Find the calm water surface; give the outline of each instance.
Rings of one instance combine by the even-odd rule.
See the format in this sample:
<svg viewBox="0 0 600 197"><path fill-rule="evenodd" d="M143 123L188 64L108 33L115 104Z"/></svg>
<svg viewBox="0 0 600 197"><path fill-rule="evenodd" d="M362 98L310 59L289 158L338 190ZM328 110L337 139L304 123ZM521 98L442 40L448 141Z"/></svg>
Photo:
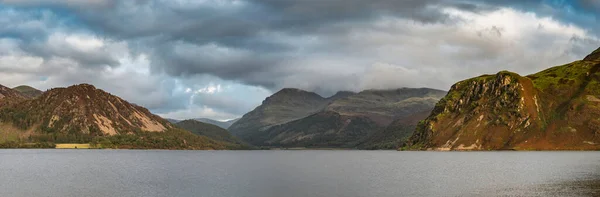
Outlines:
<svg viewBox="0 0 600 197"><path fill-rule="evenodd" d="M259 197L326 197L409 196L600 196L600 152L406 152L384 151L162 151L105 150L0 150L0 197L48 196L64 197L137 196L141 197L160 196Z"/></svg>

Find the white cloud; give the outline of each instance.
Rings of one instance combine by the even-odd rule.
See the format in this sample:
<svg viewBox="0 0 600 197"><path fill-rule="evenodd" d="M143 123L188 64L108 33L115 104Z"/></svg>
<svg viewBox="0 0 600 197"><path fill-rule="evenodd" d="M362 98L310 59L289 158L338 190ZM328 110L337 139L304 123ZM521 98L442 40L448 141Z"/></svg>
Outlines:
<svg viewBox="0 0 600 197"><path fill-rule="evenodd" d="M69 35L64 37L64 41L72 47L78 50L88 52L92 52L99 49L105 45L103 41L92 36L71 35Z"/></svg>
<svg viewBox="0 0 600 197"><path fill-rule="evenodd" d="M221 85L220 84L214 85L215 84L211 84L203 88L197 90L196 93L211 94L213 94L218 93L222 91Z"/></svg>
<svg viewBox="0 0 600 197"><path fill-rule="evenodd" d="M181 110L172 111L167 113L159 113L158 115L162 117L176 119L180 120L196 118L204 117L213 119L218 120L227 120L234 119L239 117L239 115L222 112L220 112L207 106L199 106L193 105L188 108Z"/></svg>

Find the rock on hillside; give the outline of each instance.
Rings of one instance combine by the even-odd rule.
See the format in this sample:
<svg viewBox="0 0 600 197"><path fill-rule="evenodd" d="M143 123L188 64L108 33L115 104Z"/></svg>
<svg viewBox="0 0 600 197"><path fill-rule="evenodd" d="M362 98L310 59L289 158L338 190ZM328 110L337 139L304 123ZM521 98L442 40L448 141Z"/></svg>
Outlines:
<svg viewBox="0 0 600 197"><path fill-rule="evenodd" d="M110 94L91 85L84 84L63 88L55 88L48 91L35 99L27 100L3 109L0 112L0 116L4 122L11 122L16 126L22 129L28 129L32 127L37 127L44 132L73 133L80 133L96 135L110 135L130 133L140 131L162 132L172 127L171 124L159 117L150 113L147 109L130 103L116 96Z"/></svg>
<svg viewBox="0 0 600 197"><path fill-rule="evenodd" d="M35 98L41 95L43 92L39 90L29 86L21 85L23 86L19 86L12 89L15 90L19 92L26 97L32 99L30 98Z"/></svg>
<svg viewBox="0 0 600 197"><path fill-rule="evenodd" d="M465 80L453 85L447 96L438 103L430 116L419 125L409 141L407 148L416 149L459 150L490 150L507 149L530 150L581 149L600 149L600 63L597 58L598 50L584 60L571 63L566 65L554 67L532 75L524 77L517 74L504 71L494 75L487 75Z"/></svg>

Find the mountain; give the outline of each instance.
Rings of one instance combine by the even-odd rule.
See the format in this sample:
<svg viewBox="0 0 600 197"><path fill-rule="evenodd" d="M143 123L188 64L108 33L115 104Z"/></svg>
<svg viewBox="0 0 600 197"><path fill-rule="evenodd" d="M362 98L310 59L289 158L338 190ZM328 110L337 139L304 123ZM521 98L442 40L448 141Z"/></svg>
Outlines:
<svg viewBox="0 0 600 197"><path fill-rule="evenodd" d="M215 125L224 129L227 129L232 125L240 119L234 119L226 121L221 121L205 118L195 118L197 119L192 119L194 120L205 123ZM181 120L173 119L166 118L165 120L169 121L170 123L175 124L181 122Z"/></svg>
<svg viewBox="0 0 600 197"><path fill-rule="evenodd" d="M227 121L222 121L214 120L206 118L196 118L198 119L194 119L194 120L218 126L224 129L227 129L232 125L240 119L235 119Z"/></svg>
<svg viewBox="0 0 600 197"><path fill-rule="evenodd" d="M410 137L406 149L465 150L494 150L505 149L528 150L593 150L600 149L600 64L600 48L582 60L560 66L553 67L532 75L524 76L505 71L500 72L495 75L486 75L465 80L454 84L449 92L436 106L428 118L421 122L417 127L415 133Z"/></svg>
<svg viewBox="0 0 600 197"><path fill-rule="evenodd" d="M175 124L181 121L181 120L172 119L166 118L164 119L173 124Z"/></svg>
<svg viewBox="0 0 600 197"><path fill-rule="evenodd" d="M36 99L28 100L18 104L9 109L3 111L3 115L7 115L12 118L14 123L23 128L27 128L33 126L39 126L42 130L52 132L78 132L102 135L112 135L130 132L136 130L156 132L162 132L172 127L169 123L161 118L152 114L146 109L128 102L118 97L112 95L91 85L84 84L63 88L55 88L48 91Z"/></svg>
<svg viewBox="0 0 600 197"><path fill-rule="evenodd" d="M0 109L0 125L19 141L23 142L84 143L102 144L102 147L121 148L147 148L170 149L226 149L229 144L225 142L194 135L188 131L177 129L167 121L151 113L147 109L130 103L118 97L87 84L82 84L63 88L55 88L47 91L35 99L24 99L19 102L12 103Z"/></svg>
<svg viewBox="0 0 600 197"><path fill-rule="evenodd" d="M367 90L359 93L341 92L329 98L323 98L317 94L295 89L285 89L266 99L261 106L246 115L230 128L230 132L253 145L275 147L319 147L354 148L370 136L383 131L389 124L399 119L408 118L416 113L425 111L429 112L437 101L445 95L444 91L423 88L419 89L402 88L393 90ZM374 140L373 144L380 143Z"/></svg>
<svg viewBox="0 0 600 197"><path fill-rule="evenodd" d="M234 135L239 137L243 140L252 144L261 142L256 137L271 127L277 125L299 119L310 115L322 109L330 101L327 99L322 97L318 94L297 89L286 88L265 99L262 104L252 111L246 114L227 129Z"/></svg>
<svg viewBox="0 0 600 197"><path fill-rule="evenodd" d="M21 86L19 86L12 89L15 90L19 92L23 95L27 97L28 98L35 98L41 95L42 95L43 91L41 91L32 87L24 85Z"/></svg>
<svg viewBox="0 0 600 197"><path fill-rule="evenodd" d="M186 120L176 123L175 125L181 128L191 132L197 135L204 136L214 139L227 142L238 144L244 144L243 142L229 133L229 131L218 126L202 122L195 120Z"/></svg>
<svg viewBox="0 0 600 197"><path fill-rule="evenodd" d="M25 96L19 92L4 86L0 85L0 107L3 107L7 105L20 102L27 99L26 96Z"/></svg>
<svg viewBox="0 0 600 197"><path fill-rule="evenodd" d="M383 129L378 131L377 131L360 143L358 146L361 149L370 149L374 150L379 149L397 149L405 145L406 142L413 133L419 121L424 119L428 117L432 110L426 110L428 111L417 112L407 117L401 118L396 120Z"/></svg>
<svg viewBox="0 0 600 197"><path fill-rule="evenodd" d="M444 91L422 88L417 89L408 88L390 90L367 90L334 100L320 111L307 117L287 123L272 127L265 132L266 136L262 136L263 142L256 145L283 147L321 147L344 148L390 148L394 149L402 145L402 140L406 140L406 136L384 135L390 133L396 133L398 128L393 127L386 131L385 129L393 122L406 127L414 126L414 123L409 123L408 119L412 119L416 114L430 111L438 100L445 95ZM389 143L388 139L398 143L393 146L387 147L380 144ZM369 138L369 136L383 136L380 138ZM364 140L371 140L365 144ZM413 134L409 131L408 135Z"/></svg>

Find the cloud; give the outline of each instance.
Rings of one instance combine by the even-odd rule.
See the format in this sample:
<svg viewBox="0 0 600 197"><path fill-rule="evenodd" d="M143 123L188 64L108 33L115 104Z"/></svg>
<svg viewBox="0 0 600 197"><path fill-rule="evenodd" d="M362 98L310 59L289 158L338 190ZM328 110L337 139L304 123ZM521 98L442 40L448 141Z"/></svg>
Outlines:
<svg viewBox="0 0 600 197"><path fill-rule="evenodd" d="M0 9L0 38L0 84L12 86L27 84L43 89L80 83L91 83L135 103L142 105L163 116L180 119L202 117L229 119L238 117L257 106L268 95L285 87L301 88L328 96L338 91L408 87L426 87L447 89L456 81L483 74L509 70L524 74L530 74L548 67L580 59L599 46L600 29L597 25L598 7L594 1L506 1L376 0L372 1L356 0L299 1L289 0L141 0L123 1L101 0L82 1L66 0L1 0Z"/></svg>

